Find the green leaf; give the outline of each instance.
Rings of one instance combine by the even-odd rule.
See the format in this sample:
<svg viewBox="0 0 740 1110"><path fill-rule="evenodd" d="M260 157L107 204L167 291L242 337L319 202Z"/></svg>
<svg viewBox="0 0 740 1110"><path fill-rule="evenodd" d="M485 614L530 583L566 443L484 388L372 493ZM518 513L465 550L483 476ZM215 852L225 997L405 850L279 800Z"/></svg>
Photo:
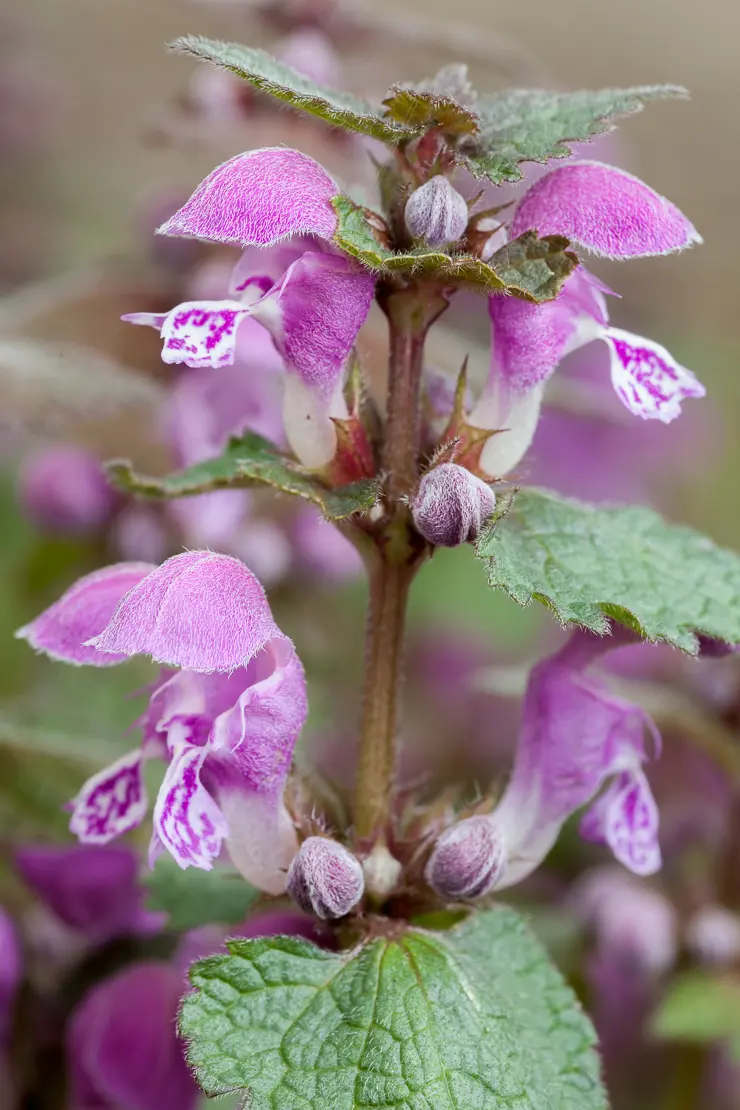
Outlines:
<svg viewBox="0 0 740 1110"><path fill-rule="evenodd" d="M412 929L374 940L351 953L329 953L299 939L286 937L229 942L229 954L200 961L190 972L195 991L183 1001L179 1028L189 1043L189 1060L203 1089L211 1096L247 1088L250 1109L357 1110L361 1107L437 1110L605 1110L592 1029L571 992L516 913L501 907L479 914L447 933L433 934Z"/></svg>
<svg viewBox="0 0 740 1110"><path fill-rule="evenodd" d="M618 508L596 507L537 489L521 490L506 516L486 529L478 542L477 555L488 562L490 587L502 587L518 604L527 605L534 599L548 606L563 624L574 623L602 634L608 631L607 617L616 619L652 641L667 641L694 655L698 650L697 633L731 643L740 642L740 556L719 547L689 527L665 523L653 510L643 507Z"/></svg>
<svg viewBox="0 0 740 1110"><path fill-rule="evenodd" d="M537 90L516 89L481 97L475 107L482 121L474 149L471 143L460 159L476 176L488 178L495 183L520 180L523 175L519 163L529 161L544 163L551 159L567 157L571 152L568 143L583 141L611 129L611 120L639 112L646 102L653 99L687 97L686 90L674 85L639 87L625 90L607 89L598 91L584 90L560 94Z"/></svg>
<svg viewBox="0 0 740 1110"><path fill-rule="evenodd" d="M368 135L385 142L396 143L410 140L419 131L407 127L391 118L386 118L382 106L349 93L319 85L263 51L235 43L212 40L196 36L188 36L175 40L171 45L172 50L210 62L239 76L261 91L289 104L294 108L322 118L331 125Z"/></svg>
<svg viewBox="0 0 740 1110"><path fill-rule="evenodd" d="M263 485L312 501L320 507L328 519L336 520L371 509L378 499L378 486L374 480L368 479L333 489L327 487L305 472L295 463L281 455L276 447L252 432L239 437L232 437L222 455L162 478L142 476L135 473L128 460L113 460L105 465L112 484L126 492L152 498L178 498L226 488L241 488Z"/></svg>
<svg viewBox="0 0 740 1110"><path fill-rule="evenodd" d="M552 299L557 295L565 279L579 263L576 255L566 249L569 241L559 236L549 236L538 240L536 232L528 231L498 251L490 265L471 255L450 255L434 249L421 247L407 252L394 252L385 247L377 238L366 210L344 195L333 198L332 202L340 221L333 240L343 252L356 258L371 270L388 273L426 274L449 282L470 284L485 292L507 291L529 301L536 302Z"/></svg>
<svg viewBox="0 0 740 1110"><path fill-rule="evenodd" d="M651 1020L651 1033L657 1038L663 1040L708 1043L727 1038L737 1039L740 1035L740 979L734 976L703 970L695 970L679 975L674 981Z"/></svg>
<svg viewBox="0 0 740 1110"><path fill-rule="evenodd" d="M432 128L438 128L446 134L451 135L473 134L478 130L479 122L478 117L471 111L450 97L429 91L395 86L383 103L387 110L387 115L412 130L422 131Z"/></svg>
<svg viewBox="0 0 740 1110"><path fill-rule="evenodd" d="M260 896L260 892L244 880L234 869L218 865L208 872L192 868L185 872L171 858L162 856L158 861L154 870L143 874L142 881L147 891L146 907L150 910L166 912L168 916L168 928L178 931L185 931L216 922L224 925L239 924L244 921L249 909Z"/></svg>
<svg viewBox="0 0 740 1110"><path fill-rule="evenodd" d="M535 231L527 231L498 250L488 262L503 282L508 291L525 299L540 302L556 298L565 280L578 265L578 257L572 252L568 251L569 241L562 236L554 235L539 238Z"/></svg>

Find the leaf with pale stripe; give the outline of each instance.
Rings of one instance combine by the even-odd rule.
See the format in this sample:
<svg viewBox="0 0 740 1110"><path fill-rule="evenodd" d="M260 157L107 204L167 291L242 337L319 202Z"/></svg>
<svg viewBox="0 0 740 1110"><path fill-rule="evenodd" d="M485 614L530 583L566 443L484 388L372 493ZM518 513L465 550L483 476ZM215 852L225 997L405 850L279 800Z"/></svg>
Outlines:
<svg viewBox="0 0 740 1110"><path fill-rule="evenodd" d="M329 953L293 937L229 941L229 954L200 961L191 971L192 993L183 1002L179 1029L189 1044L188 1059L202 1088L211 1096L244 1089L250 1110L360 1110L383 1107L387 1110L546 1110L606 1110L592 1030L572 993L515 911L499 907L476 915L444 934L400 927L349 953Z"/></svg>

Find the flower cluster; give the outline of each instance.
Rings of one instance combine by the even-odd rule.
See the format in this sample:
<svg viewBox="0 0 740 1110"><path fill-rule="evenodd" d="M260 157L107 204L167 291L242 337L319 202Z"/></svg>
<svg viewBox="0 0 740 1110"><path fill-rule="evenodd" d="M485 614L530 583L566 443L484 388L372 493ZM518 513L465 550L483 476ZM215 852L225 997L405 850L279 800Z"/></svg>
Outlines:
<svg viewBox="0 0 740 1110"><path fill-rule="evenodd" d="M164 760L168 766L154 806L150 862L166 849L180 866L210 869L225 842L231 860L251 883L274 895L288 887L298 904L322 917L344 916L363 896L361 867L341 845L313 837L299 848L294 818L286 807L285 791L295 744L307 715L305 677L293 645L274 623L265 594L253 574L235 559L203 551L175 556L159 567L121 563L82 578L55 604L18 633L36 649L67 663L107 667L141 652L170 668L149 689L149 706L140 721L142 745L89 779L72 804L71 830L83 843L102 845L139 824L148 810L143 768L149 758ZM608 844L617 859L637 874L650 874L660 866L656 807L642 768L648 757L644 735L651 732L657 750L660 741L649 716L582 672L605 651L623 645L624 637L576 633L560 651L533 669L529 682L515 764L507 790L491 814L478 814L452 826L437 842L426 866L427 883L444 899L470 899L521 881L545 859L567 817L591 801L580 825L583 837Z"/></svg>
<svg viewBox="0 0 740 1110"><path fill-rule="evenodd" d="M318 469L329 467L337 452L337 423L349 418L344 389L344 373L375 293L375 278L360 263L337 250L338 216L332 203L341 191L324 169L299 151L274 148L240 154L215 170L198 188L189 201L160 228L160 233L248 247L273 247L292 237L296 249L280 248L281 276L271 276L269 251L264 263L248 248L234 270L230 300L185 302L166 314L135 313L125 319L161 330L164 361L217 369L235 364L239 332L251 319L266 328L284 362L283 426L287 442L303 465ZM545 383L566 355L594 339L602 339L610 348L612 388L633 415L668 424L680 414L682 400L704 396L703 386L660 345L610 326L604 286L581 265L567 280L556 299L539 305L496 292L487 298L494 342L490 375L478 398L446 429L458 442L457 453L483 479L501 479L518 465L535 435ZM507 231L512 239L535 227L540 235L561 235L598 256L619 259L665 254L700 241L695 229L675 207L632 176L607 165L586 161L567 163L541 176L519 199ZM437 175L408 196L406 222L413 235L429 243L456 243L465 233L486 256L488 242L475 230L481 221L444 177ZM448 488L440 500L457 500Z"/></svg>

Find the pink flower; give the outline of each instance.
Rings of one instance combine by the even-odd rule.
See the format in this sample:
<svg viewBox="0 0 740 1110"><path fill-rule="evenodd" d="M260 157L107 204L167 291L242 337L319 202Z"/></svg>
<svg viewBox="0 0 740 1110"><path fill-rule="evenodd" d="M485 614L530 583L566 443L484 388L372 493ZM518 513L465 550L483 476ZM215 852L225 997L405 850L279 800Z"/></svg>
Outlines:
<svg viewBox="0 0 740 1110"><path fill-rule="evenodd" d="M26 458L19 473L18 490L21 504L32 520L41 527L49 530L85 534L100 528L110 515L116 500L116 495L107 482L100 461L92 453L77 445L62 443L47 446L36 451Z"/></svg>
<svg viewBox="0 0 740 1110"><path fill-rule="evenodd" d="M612 384L622 403L635 415L668 423L680 414L682 400L705 396L704 387L659 344L610 326L604 294L610 291L582 268L571 275L557 299L537 306L498 294L488 299L493 332L493 354L489 381L468 419L473 426L500 430L484 446L479 463L485 475L500 477L517 465L531 443L537 423L545 383L565 355L598 337L609 346ZM541 234L563 234L589 251L616 259L668 253L701 241L697 233L679 210L628 173L594 162L574 162L559 166L538 178L517 204L510 231L512 238L533 227Z"/></svg>
<svg viewBox="0 0 740 1110"><path fill-rule="evenodd" d="M67 1044L71 1104L78 1110L115 1110L123 1106L146 1110L191 1110L198 1102L199 1092L185 1062L183 1047L175 1034L176 1018L183 987L181 974L176 967L160 962L149 961L132 964L94 986L73 1012L68 1029Z"/></svg>
<svg viewBox="0 0 740 1110"><path fill-rule="evenodd" d="M185 302L166 314L136 313L123 317L132 323L158 327L164 341L162 357L165 362L216 368L234 365L239 330L249 317L266 327L286 365L285 432L290 446L305 465L319 468L333 458L337 436L330 418L346 416L340 387L344 368L374 295L374 278L351 259L313 249L301 253L276 280L259 271L245 277L241 264L233 284L239 299ZM199 187L184 207L160 228L160 234L195 236L209 241L271 246L288 237L311 235L320 240L330 241L337 227L337 217L330 203L339 189L318 163L296 151L273 148L243 153L216 169Z"/></svg>
<svg viewBox="0 0 740 1110"><path fill-rule="evenodd" d="M164 673L150 691L149 707L141 721L142 745L87 781L72 804L71 830L85 844L104 844L142 822L149 806L142 770L148 758L161 758L169 764L155 804L151 861L165 848L182 867L210 868L225 841L234 864L251 882L274 894L285 888L285 871L297 847L296 834L282 798L294 747L307 713L305 678L293 645L275 624L262 587L252 573L236 559L206 551L178 554L155 569L113 567L84 578L22 632L28 641L58 659L100 665L98 657L117 662L140 652L180 671ZM107 587L103 606L98 595L101 575Z"/></svg>
<svg viewBox="0 0 740 1110"><path fill-rule="evenodd" d="M143 908L143 890L139 883L139 862L135 852L124 846L72 845L26 845L15 852L16 865L24 880L60 921L98 944L123 935L148 933L162 926L162 915L151 913Z"/></svg>
<svg viewBox="0 0 740 1110"><path fill-rule="evenodd" d="M675 909L663 894L619 869L607 866L592 869L585 873L570 893L569 902L576 916L593 929L599 953L615 965L633 968L649 976L660 976L672 967L678 955L678 921Z"/></svg>
<svg viewBox="0 0 740 1110"><path fill-rule="evenodd" d="M564 162L541 176L527 191L518 203L511 227L512 238L535 226L541 236L553 234L563 235L592 253L612 259L624 259L667 254L703 242L698 232L676 207L637 178L623 170L599 162L584 160Z"/></svg>
<svg viewBox="0 0 740 1110"><path fill-rule="evenodd" d="M332 87L339 87L342 82L342 62L327 36L318 29L300 26L275 44L275 56L283 63L317 84Z"/></svg>
<svg viewBox="0 0 740 1110"><path fill-rule="evenodd" d="M559 652L538 664L531 672L525 696L523 719L512 775L503 796L489 816L475 816L459 823L451 846L449 829L438 842L427 866L427 880L438 889L442 875L449 890L457 883L450 873L450 846L454 847L455 858L475 860L475 896L521 882L540 864L554 844L567 817L591 802L581 822L581 833L588 839L607 843L618 860L636 874L648 875L660 868L660 851L657 839L658 811L642 768L648 757L644 732L649 731L658 747L659 737L651 720L643 710L615 696L599 682L585 675L585 670L600 654L625 642L621 632L606 638L577 630ZM487 842L496 861L482 861L480 845ZM482 836L480 822L490 825L489 835Z"/></svg>
<svg viewBox="0 0 740 1110"><path fill-rule="evenodd" d="M354 579L362 572L363 566L361 557L356 547L314 507L306 505L298 510L293 522L291 535L296 555L302 567L316 577L332 582L339 582Z"/></svg>
<svg viewBox="0 0 740 1110"><path fill-rule="evenodd" d="M85 641L104 629L115 611L122 596L155 569L153 564L132 562L116 564L96 571L79 580L63 594L61 598L32 622L16 631L16 637L25 640L36 650L58 660L76 665L110 666L124 661L128 656L127 652L104 655Z"/></svg>

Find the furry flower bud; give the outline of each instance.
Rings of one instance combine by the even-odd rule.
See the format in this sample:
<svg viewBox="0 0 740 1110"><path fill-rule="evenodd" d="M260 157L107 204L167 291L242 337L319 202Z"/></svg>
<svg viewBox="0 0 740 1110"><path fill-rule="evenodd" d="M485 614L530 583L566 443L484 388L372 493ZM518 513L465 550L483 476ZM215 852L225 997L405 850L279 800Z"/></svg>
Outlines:
<svg viewBox="0 0 740 1110"><path fill-rule="evenodd" d="M467 225L469 216L467 202L453 187L445 176L437 175L411 194L405 207L405 220L408 231L415 238L422 239L432 247L459 240Z"/></svg>
<svg viewBox="0 0 740 1110"><path fill-rule="evenodd" d="M496 500L494 492L488 485L465 468L453 463L443 463L426 473L422 478L411 504L412 514L416 528L429 542L437 546L454 547L466 542L476 541L484 522L494 510Z"/></svg>
<svg viewBox="0 0 740 1110"><path fill-rule="evenodd" d="M449 901L478 898L489 892L501 877L506 867L506 858L503 841L496 823L491 816L478 815L462 821L448 829L438 840L426 866L425 877L428 884L437 894Z"/></svg>
<svg viewBox="0 0 740 1110"><path fill-rule="evenodd" d="M336 919L344 916L358 903L364 893L364 881L361 865L347 849L332 840L314 836L304 841L292 862L288 873L287 884L288 893L302 909L324 920Z"/></svg>

